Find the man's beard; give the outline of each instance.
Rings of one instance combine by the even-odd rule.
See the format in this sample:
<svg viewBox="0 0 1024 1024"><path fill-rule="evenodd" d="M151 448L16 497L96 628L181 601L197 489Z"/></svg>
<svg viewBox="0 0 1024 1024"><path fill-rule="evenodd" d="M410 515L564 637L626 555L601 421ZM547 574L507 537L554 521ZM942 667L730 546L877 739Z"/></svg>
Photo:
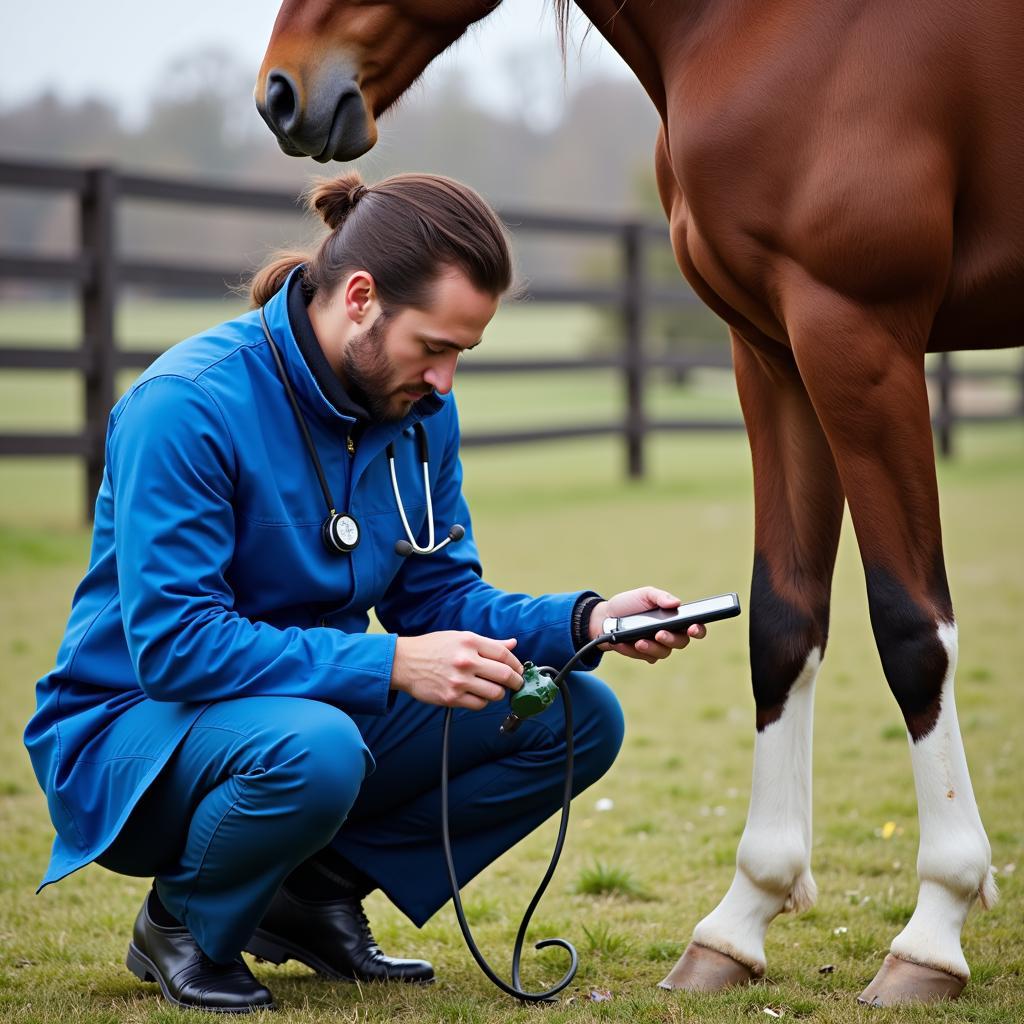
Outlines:
<svg viewBox="0 0 1024 1024"><path fill-rule="evenodd" d="M396 373L385 351L385 342L387 315L381 314L366 330L351 339L345 349L343 357L344 378L351 397L365 407L372 421L384 422L401 420L407 414L408 408L394 409Z"/></svg>

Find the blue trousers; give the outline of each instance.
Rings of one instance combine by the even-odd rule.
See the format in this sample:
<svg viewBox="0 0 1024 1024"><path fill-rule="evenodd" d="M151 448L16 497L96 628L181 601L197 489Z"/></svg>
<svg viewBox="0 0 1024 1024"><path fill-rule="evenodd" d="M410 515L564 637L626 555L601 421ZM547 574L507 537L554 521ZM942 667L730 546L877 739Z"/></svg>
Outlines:
<svg viewBox="0 0 1024 1024"><path fill-rule="evenodd" d="M419 927L451 897L440 840L440 745L445 709L417 702L400 692L385 716L351 716L328 704L291 697L252 697L215 703L204 711L98 863L122 874L153 876L160 900L188 929L213 960L227 963L241 951L285 877L312 855L329 844L372 880ZM452 730L449 795L453 853L461 886L560 808L564 782L564 720L562 700L506 736L498 732L509 706L503 701L479 711L456 710ZM574 795L606 773L621 746L624 720L615 694L595 676L577 672L568 679L573 701L575 750Z"/></svg>

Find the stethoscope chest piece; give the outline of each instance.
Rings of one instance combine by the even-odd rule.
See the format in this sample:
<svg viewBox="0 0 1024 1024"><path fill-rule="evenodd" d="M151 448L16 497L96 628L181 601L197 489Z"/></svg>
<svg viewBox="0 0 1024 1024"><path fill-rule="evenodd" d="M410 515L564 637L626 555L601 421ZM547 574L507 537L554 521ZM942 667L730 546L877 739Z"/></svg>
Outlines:
<svg viewBox="0 0 1024 1024"><path fill-rule="evenodd" d="M332 512L323 523L321 530L321 536L325 547L330 553L340 555L350 553L358 545L360 538L360 530L357 522L351 515Z"/></svg>

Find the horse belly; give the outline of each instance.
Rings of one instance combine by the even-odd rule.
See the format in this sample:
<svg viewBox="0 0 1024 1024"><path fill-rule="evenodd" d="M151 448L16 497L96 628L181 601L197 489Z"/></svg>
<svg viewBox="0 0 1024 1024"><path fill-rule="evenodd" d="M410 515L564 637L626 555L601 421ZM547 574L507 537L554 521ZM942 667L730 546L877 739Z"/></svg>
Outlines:
<svg viewBox="0 0 1024 1024"><path fill-rule="evenodd" d="M961 297L947 298L938 312L928 342L928 352L1011 348L1024 345L1024 275L1009 276Z"/></svg>
<svg viewBox="0 0 1024 1024"><path fill-rule="evenodd" d="M1013 347L1024 343L1024 159L1024 64L1019 57L1024 46L1024 20L1021 16L1019 0L989 0L985 3L943 5L944 35L956 43L950 69L958 68L955 86L935 112L936 123L943 125L956 170L956 186L950 209L952 220L952 259L948 280L927 345L930 351Z"/></svg>
<svg viewBox="0 0 1024 1024"><path fill-rule="evenodd" d="M1024 345L1024 202L1006 180L1004 193L989 216L975 218L954 227L954 253L949 282L936 316L928 344L929 351L1007 348Z"/></svg>

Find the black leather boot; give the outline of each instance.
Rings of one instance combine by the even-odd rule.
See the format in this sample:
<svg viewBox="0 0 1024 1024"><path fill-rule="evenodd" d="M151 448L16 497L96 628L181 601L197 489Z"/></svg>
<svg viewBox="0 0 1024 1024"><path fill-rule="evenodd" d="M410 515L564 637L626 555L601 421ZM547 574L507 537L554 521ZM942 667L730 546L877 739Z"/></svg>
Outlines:
<svg viewBox="0 0 1024 1024"><path fill-rule="evenodd" d="M147 897L136 920L125 964L140 980L158 983L163 995L169 1002L182 1007L222 1013L247 1013L255 1010L276 1008L271 993L260 984L240 957L228 964L218 964L204 954L186 927L158 925L151 916Z"/></svg>
<svg viewBox="0 0 1024 1024"><path fill-rule="evenodd" d="M355 895L332 899L328 901L303 899L282 886L244 949L262 959L279 965L290 958L303 963L319 973L333 979L353 981L395 981L424 983L434 981L434 970L427 961L391 958L382 953L374 939L359 896Z"/></svg>

